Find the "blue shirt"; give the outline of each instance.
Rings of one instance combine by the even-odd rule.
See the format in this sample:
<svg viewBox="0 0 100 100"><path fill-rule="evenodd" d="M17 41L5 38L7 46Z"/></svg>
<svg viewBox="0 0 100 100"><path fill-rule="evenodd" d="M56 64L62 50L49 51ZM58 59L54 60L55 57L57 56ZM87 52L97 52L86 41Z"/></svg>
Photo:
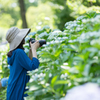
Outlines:
<svg viewBox="0 0 100 100"><path fill-rule="evenodd" d="M8 82L7 93L7 100L25 100L23 99L26 95L24 94L25 90L26 84L29 80L29 76L27 75L27 71L31 71L34 70L39 67L39 60L37 58L33 57L31 61L29 57L28 57L24 51L25 50L20 49L16 49L15 51L14 49L12 56L7 58L8 62L8 63L10 66L10 74Z"/></svg>

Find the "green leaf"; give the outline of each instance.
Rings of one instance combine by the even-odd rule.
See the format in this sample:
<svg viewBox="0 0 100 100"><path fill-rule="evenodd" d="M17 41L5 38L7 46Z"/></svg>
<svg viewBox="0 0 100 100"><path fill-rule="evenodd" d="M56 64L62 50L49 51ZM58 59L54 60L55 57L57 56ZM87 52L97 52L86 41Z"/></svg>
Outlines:
<svg viewBox="0 0 100 100"><path fill-rule="evenodd" d="M59 80L55 82L55 85L62 84L68 84L70 82L67 80Z"/></svg>
<svg viewBox="0 0 100 100"><path fill-rule="evenodd" d="M54 76L51 81L51 87L54 87L56 81L58 76Z"/></svg>
<svg viewBox="0 0 100 100"><path fill-rule="evenodd" d="M90 71L91 66L89 65L91 64L87 64L84 69L83 75L84 74L86 76L88 76Z"/></svg>
<svg viewBox="0 0 100 100"><path fill-rule="evenodd" d="M35 96L45 95L48 91L47 89L41 89L36 91L32 94Z"/></svg>

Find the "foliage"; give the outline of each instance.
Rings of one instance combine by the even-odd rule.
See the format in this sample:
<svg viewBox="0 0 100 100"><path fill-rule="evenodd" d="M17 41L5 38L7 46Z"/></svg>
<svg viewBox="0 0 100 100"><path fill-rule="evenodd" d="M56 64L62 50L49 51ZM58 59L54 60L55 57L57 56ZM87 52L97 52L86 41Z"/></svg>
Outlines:
<svg viewBox="0 0 100 100"><path fill-rule="evenodd" d="M42 28L43 26L48 25L52 28L57 28L52 24L54 24L53 17L53 13L51 9L51 7L46 4L41 4L37 7L32 6L28 8L26 13L28 25L32 30L33 31L35 31ZM42 8L44 9L41 9Z"/></svg>
<svg viewBox="0 0 100 100"><path fill-rule="evenodd" d="M8 46L7 45L5 46L6 45L0 47L0 80L5 77L5 78L9 77L9 69L7 67L7 56L6 55L8 50ZM6 87L1 89L0 90L0 100L6 100Z"/></svg>
<svg viewBox="0 0 100 100"><path fill-rule="evenodd" d="M5 42L5 34L7 30L5 28L1 28L0 26L0 45L3 44L1 42Z"/></svg>
<svg viewBox="0 0 100 100"><path fill-rule="evenodd" d="M49 99L55 100L59 100L63 97L64 97L68 90L73 87L87 82L94 82L100 84L100 60L99 62L100 56L100 51L99 53L100 45L100 28L99 30L100 22L100 15L98 15L94 12L89 13L89 14L82 16L79 17L74 21L67 22L65 25L64 31L57 30L53 30L53 31L48 27L44 27L43 29L39 30L35 33L33 33L37 38L38 39L46 39L47 43L47 44L38 50L38 55L40 62L40 67L34 71L29 72L30 77L31 77L30 81L27 85L29 89L27 92L30 95L26 98L29 100L51 100ZM33 37L32 32L26 40L31 36ZM26 48L29 48L27 43Z"/></svg>
<svg viewBox="0 0 100 100"><path fill-rule="evenodd" d="M81 1L77 0L67 0L67 4L69 8L70 9L74 12L71 13L71 16L75 17L73 18L77 18L77 17L86 13L90 11L96 11L98 14L100 11L100 10L99 6L98 7L100 0L99 2L99 0L94 1L96 0L79 0ZM95 5L93 2L95 2L97 4L98 4L98 5ZM91 6L91 4L92 4L92 5Z"/></svg>
<svg viewBox="0 0 100 100"><path fill-rule="evenodd" d="M71 20L71 21L75 19L79 16L87 12L88 11L92 10L93 11L100 12L100 6L99 8L100 2L100 0L24 0L26 11L26 15L28 27L34 27L35 29L32 31L36 31L36 28L37 26L41 26L37 24L40 24L42 21L42 28L45 24L45 17L49 17L49 21L48 24L52 29L59 28L61 30L63 30L63 27L65 23ZM11 27L12 26L16 26L20 28L22 27L22 21L20 15L20 10L18 2L18 0L6 0L5 2L2 0L0 0L0 19L1 19L0 23L0 27L7 28Z"/></svg>
<svg viewBox="0 0 100 100"><path fill-rule="evenodd" d="M49 1L45 0L40 0L43 2L48 2L48 3L51 7L54 13L55 17L54 16L55 23L54 23L56 27L57 25L58 29L63 30L63 27L66 22L71 21L75 19L74 17L70 15L72 12L72 10L68 7L67 2L67 0L47 0Z"/></svg>
<svg viewBox="0 0 100 100"><path fill-rule="evenodd" d="M55 16L56 14L55 18L54 16L55 24L60 30L63 30L63 27L66 22L71 21L72 21L81 15L87 13L89 11L93 11L100 12L100 6L99 8L100 4L100 0L41 0L39 1L45 2L49 2L48 4L51 6L54 13Z"/></svg>
<svg viewBox="0 0 100 100"><path fill-rule="evenodd" d="M8 28L12 26L15 26L16 24L16 23L20 17L19 16L19 7L17 5L17 1L15 0L9 0L11 1L7 0L5 2L2 0L0 0L0 18L1 22L0 23L0 27L3 27Z"/></svg>
<svg viewBox="0 0 100 100"><path fill-rule="evenodd" d="M28 84L27 83L27 87L29 90L27 92L29 96L28 95L27 100L59 100L64 97L68 90L75 86L77 86L84 83L90 82L94 82L100 84L100 60L99 62L100 56L100 50L99 52L100 46L100 28L99 30L100 22L100 15L95 13L96 12L90 12L83 16L78 17L76 20L68 22L65 24L64 31L62 31L58 29L52 30L49 26L45 26L41 29L36 31L37 32L31 32L26 39L25 51L28 55L29 45L28 41L30 37L37 39L45 39L47 42L47 44L40 48L39 48L37 53L39 58L40 64L39 68L33 71L29 72L30 78L31 78ZM8 50L8 46L6 49L0 51L0 78L7 77L9 76L9 70L7 67L6 54ZM0 90L0 99L1 99L5 100L6 94L6 88L2 88L2 90Z"/></svg>

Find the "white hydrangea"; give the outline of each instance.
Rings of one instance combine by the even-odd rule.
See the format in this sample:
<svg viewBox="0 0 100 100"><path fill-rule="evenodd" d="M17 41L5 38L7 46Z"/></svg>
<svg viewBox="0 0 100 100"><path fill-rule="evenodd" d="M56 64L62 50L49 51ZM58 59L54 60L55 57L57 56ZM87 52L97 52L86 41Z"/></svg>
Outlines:
<svg viewBox="0 0 100 100"><path fill-rule="evenodd" d="M100 37L100 30L98 31L91 32L83 33L80 35L81 36L76 39L80 42L84 42L82 41L87 40L92 37L97 37L95 38Z"/></svg>
<svg viewBox="0 0 100 100"><path fill-rule="evenodd" d="M75 20L81 20L85 18L85 16L80 16Z"/></svg>
<svg viewBox="0 0 100 100"><path fill-rule="evenodd" d="M40 38L42 38L44 36L48 36L47 32L44 32L40 34L39 37Z"/></svg>
<svg viewBox="0 0 100 100"><path fill-rule="evenodd" d="M100 100L100 87L95 83L86 83L86 84L79 86L77 86L68 91L68 92L63 100Z"/></svg>

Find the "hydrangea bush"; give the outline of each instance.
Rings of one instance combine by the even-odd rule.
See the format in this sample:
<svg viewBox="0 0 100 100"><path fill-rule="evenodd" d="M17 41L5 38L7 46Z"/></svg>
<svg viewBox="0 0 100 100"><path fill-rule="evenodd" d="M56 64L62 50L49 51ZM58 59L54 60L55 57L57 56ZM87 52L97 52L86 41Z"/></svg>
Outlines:
<svg viewBox="0 0 100 100"><path fill-rule="evenodd" d="M2 78L8 78L9 76L9 70L7 66L8 66L7 63L7 55L6 57L7 53L8 49L9 51L8 45L4 45L0 46L0 82ZM2 87L2 89L0 89L0 100L6 100L6 87Z"/></svg>
<svg viewBox="0 0 100 100"><path fill-rule="evenodd" d="M39 68L34 71L29 72L30 77L31 77L30 81L27 85L28 91L26 92L30 95L26 98L29 100L59 100L65 96L68 90L75 86L76 86L89 82L94 82L100 84L100 49L100 15L95 13L96 12L91 12L83 16L78 17L75 21L71 21L66 23L64 29L64 31L56 30L52 30L48 27L44 27L43 29L39 30L34 34L36 35L29 34L29 35L26 40L28 40L30 36L31 37L38 39L46 39L47 43L47 44L40 48L39 48L37 53L40 61L40 65ZM27 43L26 47L29 49L28 45Z"/></svg>
<svg viewBox="0 0 100 100"><path fill-rule="evenodd" d="M38 40L40 39L44 39L48 42L46 44L39 48L37 52L40 63L40 64L39 68L35 70L30 72L29 70L28 74L30 75L30 80L26 88L30 89L27 92L29 96L24 99L29 100L60 100L65 97L66 93L72 88L79 85L89 82L100 84L100 49L100 21L100 15L95 13L94 11L83 16L78 17L75 21L71 21L66 23L64 27L64 31L58 30L60 29L53 30L48 26L43 27L42 29L35 32L31 32L26 38L25 51L28 55L29 47L29 43L28 41L30 37ZM0 51L0 53L3 53L3 55L0 59L0 78L7 77L9 76L9 70L7 67L6 56L5 52ZM3 89L5 92L0 92L2 95L0 93L0 99L6 100L5 99L6 95L6 89ZM7 48L6 52L6 54L8 50Z"/></svg>

